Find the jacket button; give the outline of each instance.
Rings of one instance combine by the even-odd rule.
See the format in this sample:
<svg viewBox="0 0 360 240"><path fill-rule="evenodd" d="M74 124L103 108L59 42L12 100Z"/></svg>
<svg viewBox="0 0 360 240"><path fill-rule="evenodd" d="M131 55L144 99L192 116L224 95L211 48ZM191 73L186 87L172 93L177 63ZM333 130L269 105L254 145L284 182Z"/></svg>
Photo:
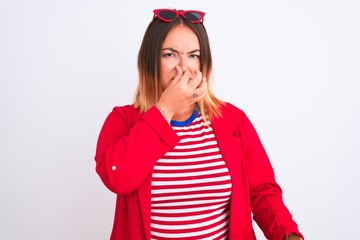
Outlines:
<svg viewBox="0 0 360 240"><path fill-rule="evenodd" d="M111 170L112 168L112 170L116 170L116 166L112 166Z"/></svg>

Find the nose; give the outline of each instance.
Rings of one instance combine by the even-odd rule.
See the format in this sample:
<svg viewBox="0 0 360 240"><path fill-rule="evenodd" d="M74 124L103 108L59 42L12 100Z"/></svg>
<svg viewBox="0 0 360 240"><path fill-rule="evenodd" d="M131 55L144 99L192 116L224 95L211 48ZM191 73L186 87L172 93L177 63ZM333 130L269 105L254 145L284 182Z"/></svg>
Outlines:
<svg viewBox="0 0 360 240"><path fill-rule="evenodd" d="M183 72L185 72L188 68L189 67L188 64L186 57L182 56L181 58L180 56L179 65Z"/></svg>

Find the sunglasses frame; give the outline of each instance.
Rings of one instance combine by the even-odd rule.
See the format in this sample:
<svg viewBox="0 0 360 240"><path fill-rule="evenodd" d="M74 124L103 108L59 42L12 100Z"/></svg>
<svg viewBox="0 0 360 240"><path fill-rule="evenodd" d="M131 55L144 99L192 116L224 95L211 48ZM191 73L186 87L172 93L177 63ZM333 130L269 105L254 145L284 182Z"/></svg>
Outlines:
<svg viewBox="0 0 360 240"><path fill-rule="evenodd" d="M152 23L155 19L155 18L159 18L161 20L165 22L170 22L177 18L177 17L181 15L182 17L187 19L193 23L195 24L200 22L201 23L203 24L204 20L205 12L200 11L196 10L183 10L165 9L155 9L154 11L153 9L154 15ZM177 15L172 19L170 20L162 17L159 13L163 11L165 11L174 13ZM190 20L190 19L186 17L186 13L196 13L201 15L200 19L196 20Z"/></svg>

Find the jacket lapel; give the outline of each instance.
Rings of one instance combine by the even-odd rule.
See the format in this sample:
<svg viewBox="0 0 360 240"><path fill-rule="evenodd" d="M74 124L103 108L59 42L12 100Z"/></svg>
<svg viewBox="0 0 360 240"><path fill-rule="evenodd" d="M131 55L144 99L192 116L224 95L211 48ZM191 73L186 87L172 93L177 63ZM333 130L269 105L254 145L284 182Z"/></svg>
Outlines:
<svg viewBox="0 0 360 240"><path fill-rule="evenodd" d="M213 128L216 140L217 140L220 151L227 166L231 177L232 185L232 195L230 205L229 239L237 239L243 234L244 230L241 223L239 223L239 217L241 212L245 210L240 207L246 196L245 192L248 191L244 187L246 188L246 179L242 163L242 159L241 138L237 134L237 126L235 122L232 118L223 116L222 118L214 119L212 123Z"/></svg>

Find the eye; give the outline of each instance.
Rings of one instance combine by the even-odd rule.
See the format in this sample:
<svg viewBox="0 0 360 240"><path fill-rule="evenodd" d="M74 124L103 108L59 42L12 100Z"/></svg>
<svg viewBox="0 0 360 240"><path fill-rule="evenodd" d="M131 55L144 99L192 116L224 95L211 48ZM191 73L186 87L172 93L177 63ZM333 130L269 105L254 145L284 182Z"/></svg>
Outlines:
<svg viewBox="0 0 360 240"><path fill-rule="evenodd" d="M195 58L200 58L200 55L198 54L192 54L188 57L192 58L197 59Z"/></svg>
<svg viewBox="0 0 360 240"><path fill-rule="evenodd" d="M163 53L163 57L174 57L175 55L175 54L171 52L166 52L168 53Z"/></svg>

